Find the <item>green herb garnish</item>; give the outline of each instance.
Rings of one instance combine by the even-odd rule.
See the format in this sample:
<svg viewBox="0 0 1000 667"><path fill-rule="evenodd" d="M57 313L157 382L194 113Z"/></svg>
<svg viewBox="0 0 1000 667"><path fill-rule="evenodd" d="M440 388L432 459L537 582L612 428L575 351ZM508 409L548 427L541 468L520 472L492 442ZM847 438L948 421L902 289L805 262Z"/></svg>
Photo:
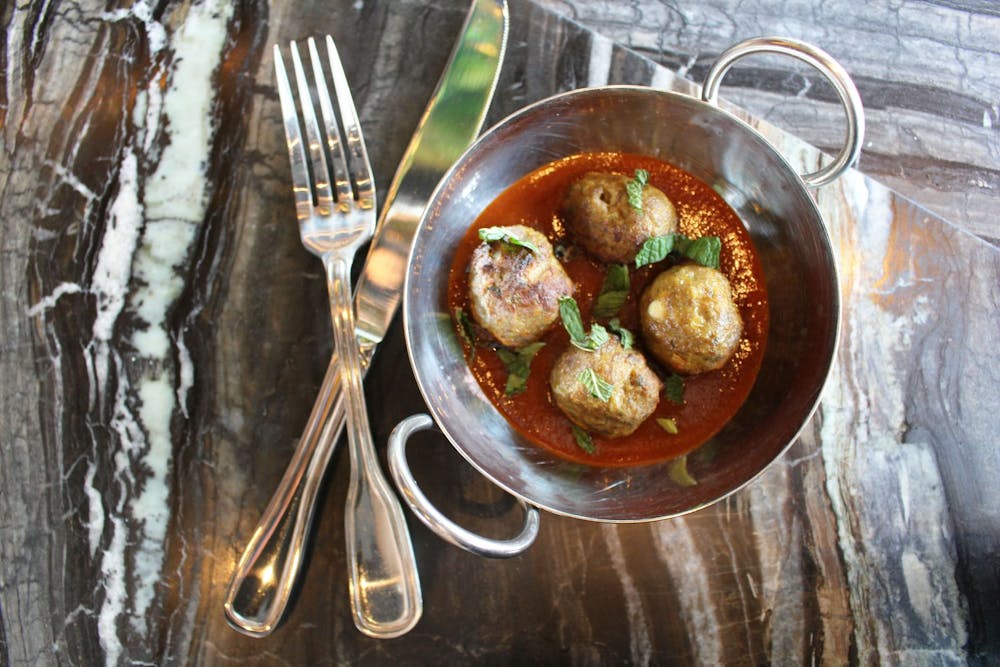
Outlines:
<svg viewBox="0 0 1000 667"><path fill-rule="evenodd" d="M543 342L536 342L515 350L510 350L503 348L497 349L497 353L506 368L508 374L504 392L508 396L514 396L523 392L527 386L527 380L530 374L530 365L535 354L546 344Z"/></svg>
<svg viewBox="0 0 1000 667"><path fill-rule="evenodd" d="M455 318L459 325L458 329L461 337L469 347L471 352L471 359L474 360L476 355L476 335L474 325L467 313L460 307L456 307L454 313Z"/></svg>
<svg viewBox="0 0 1000 667"><path fill-rule="evenodd" d="M674 482L683 487L688 487L697 485L697 480L687 471L687 455L674 459L670 464L668 471L669 476Z"/></svg>
<svg viewBox="0 0 1000 667"><path fill-rule="evenodd" d="M610 400L613 390L613 385L602 378L591 368L587 367L578 376L579 381L586 387L590 395L606 403Z"/></svg>
<svg viewBox="0 0 1000 667"><path fill-rule="evenodd" d="M683 404L684 383L682 377L675 373L673 373L664 380L664 394L667 399L673 403L678 404Z"/></svg>
<svg viewBox="0 0 1000 667"><path fill-rule="evenodd" d="M617 313L628 297L630 285L628 267L623 264L610 264L600 292L596 299L593 311L593 316L601 318L612 317Z"/></svg>
<svg viewBox="0 0 1000 667"><path fill-rule="evenodd" d="M609 339L608 331L602 326L595 323L588 334L585 330L576 300L571 297L565 296L559 298L559 310L561 319L573 345L581 349L588 351L596 350Z"/></svg>
<svg viewBox="0 0 1000 667"><path fill-rule="evenodd" d="M606 328L596 323L591 326L591 330L588 336L588 341L586 349L595 350L600 347L609 340L609 335Z"/></svg>
<svg viewBox="0 0 1000 667"><path fill-rule="evenodd" d="M679 433L678 426L677 428L676 421L672 418L656 418L657 424L665 431L670 434L675 435Z"/></svg>
<svg viewBox="0 0 1000 667"><path fill-rule="evenodd" d="M578 446L589 454L594 454L596 450L592 439L591 435L581 428L574 424L572 424L572 432Z"/></svg>
<svg viewBox="0 0 1000 667"><path fill-rule="evenodd" d="M479 238L487 243L494 242L502 242L512 246L521 247L525 248L535 253L540 252L534 244L529 241L523 240L511 234L507 228L499 227L488 227L479 230Z"/></svg>
<svg viewBox="0 0 1000 667"><path fill-rule="evenodd" d="M680 233L674 233L661 236L651 237L644 242L635 259L636 268L661 261L667 257L671 252L676 252L699 264L712 268L718 268L721 249L721 238L713 236L708 236L691 239Z"/></svg>
<svg viewBox="0 0 1000 667"><path fill-rule="evenodd" d="M622 327L621 326L618 318L613 318L608 323L608 328L619 337L622 347L627 350L633 346L634 342L634 335L628 330Z"/></svg>
<svg viewBox="0 0 1000 667"><path fill-rule="evenodd" d="M634 173L634 178L630 180L626 183L626 189L629 205L640 212L643 207L642 191L644 187L648 182L648 172L643 169L636 169Z"/></svg>
<svg viewBox="0 0 1000 667"><path fill-rule="evenodd" d="M646 240L641 247L635 258L635 263L637 269L645 265L661 261L667 257L673 249L675 234L669 234L667 235L652 237Z"/></svg>
<svg viewBox="0 0 1000 667"><path fill-rule="evenodd" d="M675 244L675 248L678 252L694 262L713 269L719 268L719 254L722 250L722 240L717 236L702 236L695 239L686 239L679 244Z"/></svg>
<svg viewBox="0 0 1000 667"><path fill-rule="evenodd" d="M561 319L566 330L574 344L581 342L587 338L578 306L573 298L568 296L564 296L559 298L559 310Z"/></svg>

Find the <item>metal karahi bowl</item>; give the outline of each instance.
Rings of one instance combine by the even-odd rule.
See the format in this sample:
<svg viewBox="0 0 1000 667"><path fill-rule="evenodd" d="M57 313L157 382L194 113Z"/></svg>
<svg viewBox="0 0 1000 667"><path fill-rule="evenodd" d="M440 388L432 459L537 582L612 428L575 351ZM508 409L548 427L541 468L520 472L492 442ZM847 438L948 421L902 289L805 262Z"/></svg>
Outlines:
<svg viewBox="0 0 1000 667"><path fill-rule="evenodd" d="M840 306L837 265L826 227L807 187L832 181L857 158L863 134L863 117L857 92L844 70L824 52L792 40L764 38L738 45L721 56L706 80L702 99L643 87L615 86L577 90L543 100L517 112L488 131L457 162L439 186L421 221L411 253L402 309L410 361L435 424L470 463L493 482L531 506L570 517L604 522L636 522L663 519L705 507L743 487L786 450L812 415L831 367L838 341ZM452 252L481 211L512 183L541 166L574 153L613 151L646 155L677 165L713 187L736 211L748 229L762 263L769 295L770 327L763 364L747 401L720 433L688 457L688 469L698 484L685 487L670 480L670 461L635 467L592 467L568 462L523 439L494 407L470 372L448 310L447 292ZM785 53L815 65L832 81L848 111L848 141L838 158L823 171L802 178L756 130L714 104L721 77L736 58L762 51ZM404 444L409 433L432 424L426 416L402 422L393 437L389 463L407 501L438 534L477 552L503 556L454 536L421 494L405 466Z"/></svg>

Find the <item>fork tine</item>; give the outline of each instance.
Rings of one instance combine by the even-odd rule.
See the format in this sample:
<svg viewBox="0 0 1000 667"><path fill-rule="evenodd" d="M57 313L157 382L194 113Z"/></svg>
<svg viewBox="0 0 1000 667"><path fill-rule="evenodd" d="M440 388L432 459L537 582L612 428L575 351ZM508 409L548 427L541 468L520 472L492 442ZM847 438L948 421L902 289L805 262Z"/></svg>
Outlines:
<svg viewBox="0 0 1000 667"><path fill-rule="evenodd" d="M351 162L352 172L357 189L359 208L374 208L374 187L370 165L363 138L358 117L350 90L336 46L331 36L327 35L326 41L333 83L342 121L347 137L347 147Z"/></svg>
<svg viewBox="0 0 1000 667"><path fill-rule="evenodd" d="M322 115L335 182L337 201L341 206L347 206L347 199L352 197L351 185L346 161L342 147L343 143L332 106L321 63L314 39L310 37L308 41L308 46Z"/></svg>
<svg viewBox="0 0 1000 667"><path fill-rule="evenodd" d="M290 42L293 66L297 82L300 102L313 170L313 181L317 203L317 213L322 216L329 215L332 209L333 199L330 184L330 174L320 133L305 72L303 68L296 43Z"/></svg>
<svg viewBox="0 0 1000 667"><path fill-rule="evenodd" d="M313 206L310 182L301 132L291 87L279 48L276 44L273 48L276 78L290 163L297 219L302 220L310 218L313 214Z"/></svg>

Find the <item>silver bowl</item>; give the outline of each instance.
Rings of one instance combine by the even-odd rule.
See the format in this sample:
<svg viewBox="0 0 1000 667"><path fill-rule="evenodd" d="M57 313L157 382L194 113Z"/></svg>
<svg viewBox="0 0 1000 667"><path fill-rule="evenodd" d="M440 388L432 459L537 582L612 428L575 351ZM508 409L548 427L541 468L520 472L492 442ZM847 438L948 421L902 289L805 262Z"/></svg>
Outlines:
<svg viewBox="0 0 1000 667"><path fill-rule="evenodd" d="M486 477L527 504L561 515L594 521L631 522L657 520L697 510L742 488L791 445L815 409L838 344L840 303L837 266L826 227L806 186L830 182L856 160L863 135L863 117L857 92L844 70L821 50L790 40L760 39L738 45L721 56L707 78L702 99L643 87L615 86L579 90L547 98L512 115L484 134L457 162L439 186L420 223L410 257L403 306L407 346L413 369L434 422L463 456ZM617 151L647 155L679 166L712 186L742 218L756 247L765 273L771 314L766 351L756 383L744 405L718 435L688 457L688 469L698 484L684 487L671 480L669 462L632 467L595 467L568 462L525 440L494 407L469 370L447 308L447 288L452 255L470 224L493 199L524 175L558 158L592 151ZM758 51L778 51L812 63L834 83L848 111L848 140L839 157L823 171L802 178L755 129L714 105L720 77L738 57ZM406 500L429 526L451 541L487 555L511 555L511 548L492 553L481 544L464 543L428 504L406 468L404 445L409 434L432 423L427 417L404 421L392 438L390 464Z"/></svg>

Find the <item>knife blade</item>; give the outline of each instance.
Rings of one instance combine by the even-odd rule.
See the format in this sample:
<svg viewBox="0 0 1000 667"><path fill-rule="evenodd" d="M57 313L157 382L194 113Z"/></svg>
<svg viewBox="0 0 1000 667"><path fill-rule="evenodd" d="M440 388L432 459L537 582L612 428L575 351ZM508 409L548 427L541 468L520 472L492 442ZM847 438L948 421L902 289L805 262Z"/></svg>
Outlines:
<svg viewBox="0 0 1000 667"><path fill-rule="evenodd" d="M387 200L355 292L357 334L363 346L370 347L382 341L399 304L411 242L425 206L441 177L479 133L495 88L505 47L508 20L505 1L476 1L468 14L462 38L457 42L445 75L441 80L420 121L388 192Z"/></svg>
<svg viewBox="0 0 1000 667"><path fill-rule="evenodd" d="M399 305L410 246L423 211L440 178L479 133L494 93L505 49L509 21L506 0L473 0L459 37L391 183L355 293L356 328L365 367L387 331ZM237 563L224 603L227 620L236 630L254 637L268 636L279 624L299 573L319 486L346 419L340 389L340 364L334 350L318 396L288 468Z"/></svg>

